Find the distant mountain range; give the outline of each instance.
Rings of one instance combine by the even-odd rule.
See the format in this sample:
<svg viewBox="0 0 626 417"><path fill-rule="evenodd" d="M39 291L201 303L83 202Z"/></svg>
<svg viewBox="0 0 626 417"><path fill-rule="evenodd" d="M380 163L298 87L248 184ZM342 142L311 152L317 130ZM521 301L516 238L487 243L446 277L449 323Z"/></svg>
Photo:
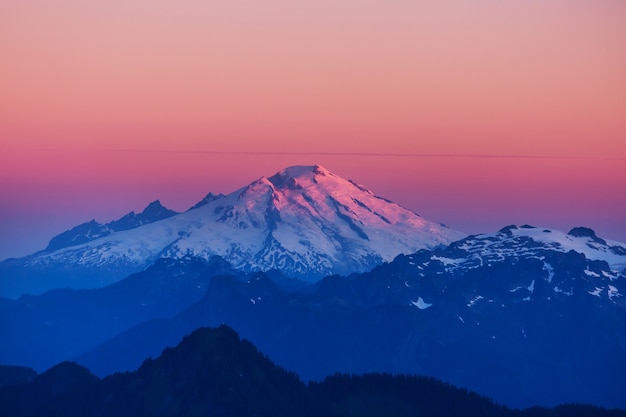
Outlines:
<svg viewBox="0 0 626 417"><path fill-rule="evenodd" d="M510 226L495 234L471 236L447 247L403 256L368 273L346 277L332 276L306 288L285 290L265 275L252 275L243 280L239 277L217 276L213 278L203 299L173 318L148 321L125 332L78 358L78 362L103 375L114 371L135 369L146 356L153 356L196 327L228 323L256 344L280 365L295 371L306 380L322 378L337 371L356 373L383 371L429 375L469 388L512 406L549 405L565 402L585 402L612 407L626 408L626 399L622 394L626 376L626 273L613 268L621 262L614 246L604 244L587 229L575 229L568 235L542 228ZM568 245L574 245L596 259L589 259L585 253L568 250ZM618 261L610 266L603 257Z"/></svg>
<svg viewBox="0 0 626 417"><path fill-rule="evenodd" d="M89 290L59 290L0 303L0 339L10 341L0 346L0 363L36 366L40 371L62 360L73 359L102 376L113 372L135 370L147 356L154 357L197 327L227 323L256 344L280 365L297 372L304 380L319 379L337 372L362 373L375 371L430 375L471 389L511 406L554 405L570 401L626 408L622 387L626 385L626 271L617 269L624 264L623 246L600 239L590 229L576 228L568 234L543 228L508 226L497 233L471 236L444 247L401 256L369 272L345 277L330 276L314 284L296 281L277 272L268 274L239 272L219 257L208 262L200 258L163 259L142 272L105 288Z"/></svg>
<svg viewBox="0 0 626 417"><path fill-rule="evenodd" d="M407 416L558 417L562 416L621 417L626 415L626 411L608 410L582 405L563 405L553 409L531 408L523 411L515 410L497 404L472 392L454 387L431 378L374 374L360 376L336 375L319 382L306 385L295 375L277 366L250 344L225 325L215 329L202 328L185 337L176 347L164 350L158 358L146 361L135 372L113 375L100 380L84 368L74 363L64 362L37 376L30 376L30 382L23 383L24 369L0 368L0 379L8 379L3 375L18 376L15 383L0 387L0 408L5 417L26 417L47 415L68 417L111 416L215 416L242 417L321 416L330 417Z"/></svg>
<svg viewBox="0 0 626 417"><path fill-rule="evenodd" d="M109 235L113 233L132 229L174 216L178 212L165 208L158 199L148 205L141 213L137 214L131 212L119 219L105 224L98 223L94 220L77 226L52 238L44 252L52 252L61 249L73 246L77 246Z"/></svg>
<svg viewBox="0 0 626 417"><path fill-rule="evenodd" d="M23 258L6 260L0 263L0 296L14 298L26 293L37 294L56 288L98 288L144 269L161 257L178 258L192 256L208 259L215 255L221 256L237 270L252 271L280 270L287 275L314 282L327 275L364 272L402 253L407 254L423 248L433 248L463 238L464 234L424 219L412 212L374 194L362 186L337 176L320 166L292 166L268 178L264 177L228 195L209 195L185 213L176 213L163 207L157 200L139 214L130 213L118 220L103 225L94 221L80 225L53 238L45 250Z"/></svg>
<svg viewBox="0 0 626 417"><path fill-rule="evenodd" d="M133 326L150 319L171 317L198 301L204 296L211 280L215 275L224 274L233 275L237 272L221 258L215 257L208 261L198 258L160 259L145 270L132 275L127 278L103 288L79 290L63 289L53 290L38 296L22 296L17 301L0 299L0 338L7 343L0 343L0 364L25 364L41 371L59 362L75 357L93 348Z"/></svg>
<svg viewBox="0 0 626 417"><path fill-rule="evenodd" d="M144 211L107 224L85 223L52 239L48 250L0 263L0 290L18 299L0 298L0 364L30 366L40 372L64 360L74 360L101 377L117 371L132 371L199 327L227 324L268 354L278 365L295 372L306 381L322 379L337 372L352 373L387 372L430 376L470 389L511 407L546 406L575 402L626 409L626 257L626 244L599 238L593 230L579 226L566 233L536 226L507 226L496 233L467 236L431 222L317 166L289 168L228 195L209 195L185 213L173 213L155 201ZM24 291L73 284L90 289L57 288L39 295L20 295ZM85 381L100 384L92 375L82 374ZM119 274L140 268L124 277Z"/></svg>

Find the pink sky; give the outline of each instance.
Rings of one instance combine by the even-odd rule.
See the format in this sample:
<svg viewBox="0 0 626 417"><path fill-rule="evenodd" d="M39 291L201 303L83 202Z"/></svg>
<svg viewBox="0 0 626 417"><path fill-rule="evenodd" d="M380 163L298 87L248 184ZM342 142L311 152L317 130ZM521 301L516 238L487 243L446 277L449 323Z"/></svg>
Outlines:
<svg viewBox="0 0 626 417"><path fill-rule="evenodd" d="M605 237L626 241L626 27L626 3L620 0L418 1L318 1L305 5L287 1L154 1L10 0L0 3L0 258L23 255L44 247L51 236L90 218L108 222L157 198L173 209L184 210L211 191L228 192L289 165L319 163L340 175L352 179L430 219L467 232L493 231L509 223L530 223L565 230L577 225L589 225Z"/></svg>

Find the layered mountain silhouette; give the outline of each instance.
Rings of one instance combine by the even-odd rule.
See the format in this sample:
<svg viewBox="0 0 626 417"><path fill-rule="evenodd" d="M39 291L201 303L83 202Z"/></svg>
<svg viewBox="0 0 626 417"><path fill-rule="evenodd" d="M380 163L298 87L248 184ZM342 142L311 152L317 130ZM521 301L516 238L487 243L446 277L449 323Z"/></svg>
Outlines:
<svg viewBox="0 0 626 417"><path fill-rule="evenodd" d="M278 367L246 340L242 340L230 327L222 326L216 329L202 328L185 337L176 347L164 350L158 358L146 361L134 372L113 375L100 380L83 367L69 362L59 364L25 384L10 385L0 389L0 408L6 417L54 415L87 417L92 416L273 416L399 416L521 416L625 416L626 412L579 405L562 406L551 410L536 408L519 411L498 405L474 393L445 384L431 378L370 374L362 376L337 375L307 386L294 374Z"/></svg>
<svg viewBox="0 0 626 417"><path fill-rule="evenodd" d="M0 388L8 386L24 384L31 382L37 375L36 371L28 367L18 366L0 365Z"/></svg>
<svg viewBox="0 0 626 417"><path fill-rule="evenodd" d="M227 323L256 344L280 365L295 371L305 380L322 378L335 372L359 373L380 371L429 375L469 388L512 406L523 407L535 404L550 406L565 402L585 402L612 407L626 407L622 389L626 384L626 301L622 295L626 290L624 271L616 271L605 260L589 259L585 254L564 248L567 243L582 245L587 238L527 226L506 228L496 234L472 236L441 249L420 251L412 255L402 256L368 273L346 277L330 276L308 288L291 291L283 289L265 274L250 275L243 281L241 277L219 276L213 278L204 299L172 319L149 321L133 328L79 358L79 362L102 375L115 371L133 369L147 356L153 356L198 326ZM613 256L610 246L587 248L592 256ZM475 250L480 244L489 245L489 249ZM515 256L505 253L516 247Z"/></svg>
<svg viewBox="0 0 626 417"><path fill-rule="evenodd" d="M568 234L543 228L509 226L494 234L470 236L445 247L402 256L367 273L327 277L315 284L299 283L278 273L246 273L236 270L221 258L164 258L144 271L105 288L90 290L62 290L1 302L0 338L10 342L0 345L0 363L33 366L40 371L62 360L74 359L101 376L134 369L148 356L154 356L199 326L229 324L268 353L280 365L297 372L304 380L319 379L336 372L361 373L375 371L430 375L480 392L508 405L521 407L583 401L599 405L626 408L620 391L626 382L626 340L625 283L623 246L599 238L590 229L576 228Z"/></svg>
<svg viewBox="0 0 626 417"><path fill-rule="evenodd" d="M62 289L50 291L39 296L23 296L14 301L0 299L0 339L7 342L0 344L0 363L11 364L26 364L41 372L59 362L75 357L93 348L133 326L154 318L168 318L184 310L194 303L202 299L213 276L220 274L238 274L229 264L219 257L214 257L207 261L200 258L160 259L147 269L109 286L97 289L81 290Z"/></svg>
<svg viewBox="0 0 626 417"><path fill-rule="evenodd" d="M174 213L155 201L143 211L106 224L87 222L52 239L48 249L30 256L0 263L0 295L0 320L0 363L19 367L0 367L0 384L31 388L9 387L5 398L20 415L38 415L43 408L67 415L93 412L91 402L118 415L123 412L99 401L106 397L130 402L138 414L158 415L183 414L246 415L293 412L293 408L273 409L251 400L255 412L214 400L182 410L202 393L196 389L189 398L175 390L198 376L190 370L180 374L159 355L199 327L229 325L282 366L310 384L306 386L292 375L284 380L317 415L352 415L383 414L376 399L392 394L367 387L392 386L405 393L400 380L380 374L368 380L348 377L325 378L338 372L346 374L386 373L421 375L470 389L510 407L549 406L573 402L626 409L626 254L626 244L603 239L586 227L576 227L567 233L534 226L508 226L495 233L467 236L426 220L319 166L290 167L225 196L210 194L184 213ZM165 394L172 402L147 411L127 396L148 396ZM386 405L401 414L418 406L401 396ZM106 377L117 371L135 371L148 357L152 357L136 373ZM211 336L209 340L227 338L237 352L238 337ZM30 396L41 399L30 407L19 402ZM333 404L329 410L310 406L311 397L314 403ZM28 366L40 372L61 363L35 378ZM188 368L187 359L181 356L177 367ZM127 392L110 391L129 383ZM191 362L199 369L207 358ZM493 411L506 414L511 411L503 407ZM86 402L72 402L76 395Z"/></svg>
<svg viewBox="0 0 626 417"><path fill-rule="evenodd" d="M61 287L84 288L102 287L144 269L161 257L178 258L193 256L205 259L218 255L233 265L235 269L249 272L278 269L287 275L314 282L326 275L364 272L402 253L407 254L423 248L432 248L450 243L466 235L424 219L399 205L377 196L362 186L339 177L318 165L288 167L269 178L264 177L228 195L208 195L191 209L178 214L162 207L158 201L151 204L139 216L132 213L116 221L103 225L93 221L76 227L52 239L46 250L20 259L10 259L0 263L0 296L15 298L26 293L35 294Z"/></svg>

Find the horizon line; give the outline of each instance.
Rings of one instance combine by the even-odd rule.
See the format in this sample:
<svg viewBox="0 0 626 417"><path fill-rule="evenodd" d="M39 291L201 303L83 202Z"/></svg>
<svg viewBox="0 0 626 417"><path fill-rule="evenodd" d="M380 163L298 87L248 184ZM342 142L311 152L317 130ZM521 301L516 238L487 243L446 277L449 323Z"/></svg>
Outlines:
<svg viewBox="0 0 626 417"><path fill-rule="evenodd" d="M434 153L406 153L392 152L388 153L382 152L351 152L297 151L233 151L211 150L185 150L163 149L102 149L99 151L108 152L133 153L168 153L191 154L235 155L282 155L286 156L290 155L299 156L345 156L368 157L392 157L415 158L459 158L482 159L534 159L557 160L579 160L592 159L622 161L626 161L626 157L590 156L546 155L512 154L470 154Z"/></svg>

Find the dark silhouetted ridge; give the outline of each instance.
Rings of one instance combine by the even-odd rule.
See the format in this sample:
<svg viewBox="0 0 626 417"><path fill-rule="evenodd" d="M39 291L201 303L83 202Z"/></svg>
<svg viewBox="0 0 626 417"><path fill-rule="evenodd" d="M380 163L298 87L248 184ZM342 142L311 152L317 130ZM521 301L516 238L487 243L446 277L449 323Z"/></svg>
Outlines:
<svg viewBox="0 0 626 417"><path fill-rule="evenodd" d="M185 337L178 346L164 350L159 358L146 360L136 372L118 374L99 380L86 369L73 363L65 362L50 369L30 383L0 389L0 409L5 417L40 416L186 416L273 417L302 416L348 417L371 416L468 416L498 417L519 416L625 416L626 412L575 405L558 407L551 410L535 408L524 411L515 411L467 390L454 387L431 378L400 375L370 374L360 376L336 375L306 386L295 375L277 366L229 327L223 325L217 328L200 328Z"/></svg>

